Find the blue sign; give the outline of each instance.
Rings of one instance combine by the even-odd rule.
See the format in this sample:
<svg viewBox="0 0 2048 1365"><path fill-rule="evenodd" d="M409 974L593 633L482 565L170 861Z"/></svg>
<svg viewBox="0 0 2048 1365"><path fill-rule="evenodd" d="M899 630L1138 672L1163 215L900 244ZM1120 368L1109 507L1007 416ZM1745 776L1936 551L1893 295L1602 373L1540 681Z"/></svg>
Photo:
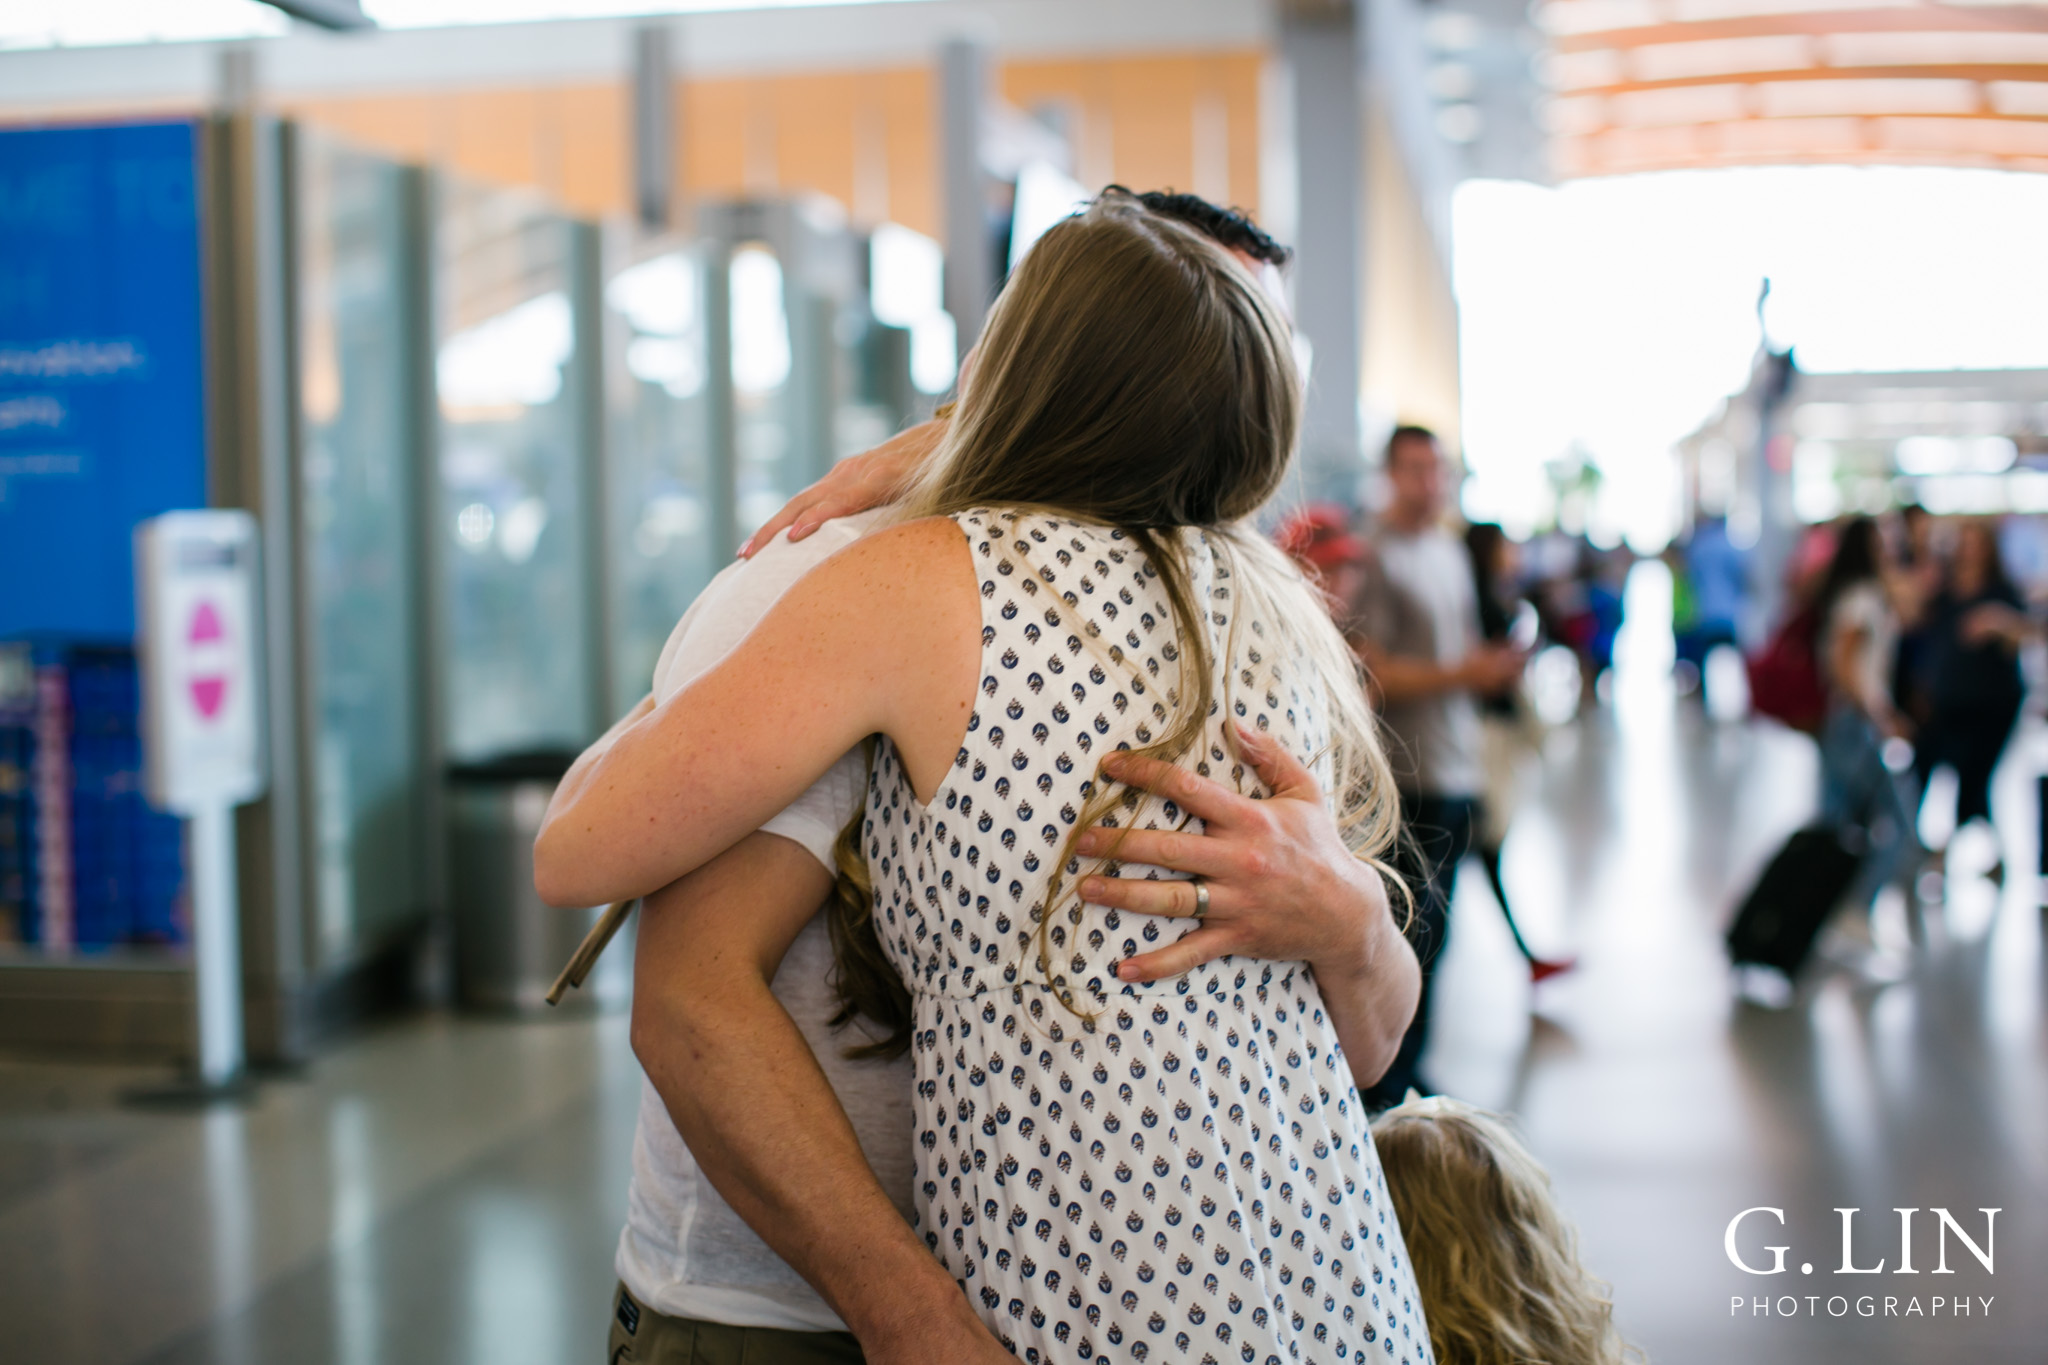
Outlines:
<svg viewBox="0 0 2048 1365"><path fill-rule="evenodd" d="M0 131L0 639L34 636L126 642L135 633L131 528L162 511L206 506L204 354L195 124L169 123Z"/></svg>

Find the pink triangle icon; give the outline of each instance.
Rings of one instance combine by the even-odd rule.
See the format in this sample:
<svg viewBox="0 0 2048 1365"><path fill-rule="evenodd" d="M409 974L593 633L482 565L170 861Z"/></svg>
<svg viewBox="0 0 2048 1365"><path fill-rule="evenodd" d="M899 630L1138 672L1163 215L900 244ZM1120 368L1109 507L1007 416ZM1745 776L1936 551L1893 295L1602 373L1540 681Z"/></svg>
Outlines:
<svg viewBox="0 0 2048 1365"><path fill-rule="evenodd" d="M214 605L209 601L202 601L194 613L188 635L189 643L200 643L218 641L224 637L224 631Z"/></svg>
<svg viewBox="0 0 2048 1365"><path fill-rule="evenodd" d="M224 677L214 676L193 679L190 684L193 699L202 716L209 720L213 719L222 707L226 689L227 681Z"/></svg>

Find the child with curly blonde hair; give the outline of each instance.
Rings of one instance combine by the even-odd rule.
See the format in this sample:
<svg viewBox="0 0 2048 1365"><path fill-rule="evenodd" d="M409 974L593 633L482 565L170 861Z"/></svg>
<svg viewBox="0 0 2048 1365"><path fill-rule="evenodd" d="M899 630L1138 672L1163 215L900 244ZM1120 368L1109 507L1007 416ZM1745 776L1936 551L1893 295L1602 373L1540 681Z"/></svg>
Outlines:
<svg viewBox="0 0 2048 1365"><path fill-rule="evenodd" d="M1620 1338L1607 1289L1578 1260L1575 1233L1554 1202L1549 1177L1500 1117L1451 1098L1419 1098L1412 1090L1405 1102L1381 1114L1371 1128L1407 1245L1438 1365L1617 1365L1642 1356Z"/></svg>

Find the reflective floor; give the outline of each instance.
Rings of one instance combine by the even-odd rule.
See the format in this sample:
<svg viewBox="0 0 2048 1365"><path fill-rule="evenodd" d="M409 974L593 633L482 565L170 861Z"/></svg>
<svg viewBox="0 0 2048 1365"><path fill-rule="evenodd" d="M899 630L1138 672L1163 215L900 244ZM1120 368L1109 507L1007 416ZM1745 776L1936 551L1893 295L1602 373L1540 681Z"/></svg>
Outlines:
<svg viewBox="0 0 2048 1365"><path fill-rule="evenodd" d="M2009 873L2001 890L1982 875L1994 854L1980 830L1957 839L1943 901L1920 915L1888 900L1876 936L1909 951L1910 975L1890 986L1823 969L1782 1012L1733 1003L1717 937L1740 889L1813 804L1813 748L1786 733L1713 721L1671 693L1655 633L1636 631L1608 703L1548 738L1507 850L1507 881L1534 947L1577 952L1580 969L1532 990L1483 881L1469 866L1458 895L1429 1070L1450 1091L1515 1112L1582 1231L1586 1260L1613 1283L1625 1331L1657 1362L2037 1362L2048 1352L2048 1034L2032 779L2048 764L2048 734L2030 727L2001 776L1996 799ZM332 1052L300 1079L269 1084L251 1109L190 1118L122 1109L116 1095L146 1072L0 1061L0 1357L43 1365L211 1362L518 1365L600 1359L638 1082L622 1018L526 1024L429 1018L395 1026ZM1910 1276L1898 1275L1898 1208L1945 1209L1981 1244L1985 1208L1997 1208L1994 1275L1950 1236L1946 1275L1936 1274L1937 1215L1916 1216ZM1763 1269L1770 1245L1789 1246L1785 1275L1750 1277L1731 1265L1722 1246L1729 1219L1755 1205L1784 1210L1783 1230L1753 1214L1737 1248ZM1855 1265L1887 1264L1886 1274L1839 1275L1843 1208L1857 1208ZM1646 620L1655 612L1654 578L1631 601Z"/></svg>

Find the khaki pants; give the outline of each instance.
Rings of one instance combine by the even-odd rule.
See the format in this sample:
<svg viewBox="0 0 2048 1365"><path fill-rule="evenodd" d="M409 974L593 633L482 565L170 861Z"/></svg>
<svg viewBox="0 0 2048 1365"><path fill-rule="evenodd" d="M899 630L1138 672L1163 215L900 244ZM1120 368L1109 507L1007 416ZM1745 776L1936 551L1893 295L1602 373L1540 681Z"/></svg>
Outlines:
<svg viewBox="0 0 2048 1365"><path fill-rule="evenodd" d="M862 1365L864 1357L854 1338L846 1332L804 1331L735 1326L666 1316L640 1305L621 1284L617 1291L606 1359L609 1365Z"/></svg>

